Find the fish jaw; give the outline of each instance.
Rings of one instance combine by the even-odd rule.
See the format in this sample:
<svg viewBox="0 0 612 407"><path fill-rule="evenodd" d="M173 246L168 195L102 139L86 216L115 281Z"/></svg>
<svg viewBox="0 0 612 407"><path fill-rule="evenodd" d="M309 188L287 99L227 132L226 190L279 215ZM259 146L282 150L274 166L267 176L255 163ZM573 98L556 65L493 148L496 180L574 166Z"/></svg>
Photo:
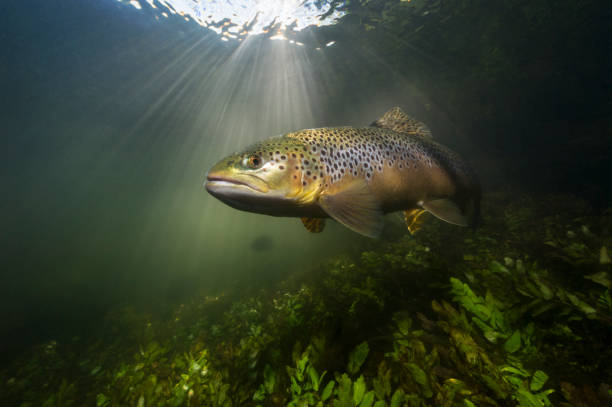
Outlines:
<svg viewBox="0 0 612 407"><path fill-rule="evenodd" d="M222 161L210 170L206 177L204 186L209 193L218 199L227 204L238 209L247 210L252 206L252 203L260 200L264 197L269 196L270 189L265 181L253 174L245 174L235 170L231 167L226 167Z"/></svg>
<svg viewBox="0 0 612 407"><path fill-rule="evenodd" d="M297 201L286 191L270 184L257 174L245 173L232 167L227 167L222 161L208 172L204 186L210 194L229 206L239 210L276 216L292 216L298 205Z"/></svg>

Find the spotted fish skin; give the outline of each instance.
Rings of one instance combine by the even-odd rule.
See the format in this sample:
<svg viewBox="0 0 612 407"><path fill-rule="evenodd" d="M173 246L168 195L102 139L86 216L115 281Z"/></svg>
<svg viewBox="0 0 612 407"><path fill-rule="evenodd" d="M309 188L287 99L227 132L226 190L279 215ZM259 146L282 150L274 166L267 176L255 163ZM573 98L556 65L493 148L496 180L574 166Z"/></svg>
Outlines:
<svg viewBox="0 0 612 407"><path fill-rule="evenodd" d="M357 232L374 237L381 234L383 213L421 208L448 222L464 226L475 226L479 220L480 187L474 172L457 154L433 140L427 126L407 116L398 108L394 108L367 128L339 127L301 130L258 143L244 152L233 155L217 164L208 174L207 189L215 196L233 207L244 210L278 216L293 216L305 218L320 218L331 217ZM232 182L239 182L241 186L229 191L225 187L231 187ZM216 188L220 181L231 184Z"/></svg>

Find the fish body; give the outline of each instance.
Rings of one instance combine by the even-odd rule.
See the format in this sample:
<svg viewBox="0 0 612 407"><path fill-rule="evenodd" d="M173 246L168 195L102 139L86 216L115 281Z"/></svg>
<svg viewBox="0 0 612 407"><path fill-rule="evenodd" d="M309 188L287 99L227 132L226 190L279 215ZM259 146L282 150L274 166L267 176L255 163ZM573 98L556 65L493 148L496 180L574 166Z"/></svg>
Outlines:
<svg viewBox="0 0 612 407"><path fill-rule="evenodd" d="M474 172L457 154L433 140L426 126L403 113L399 108L393 108L368 128L338 127L301 130L263 141L220 161L208 173L205 187L211 194L230 206L242 210L276 216L301 217L306 228L314 232L322 230L324 219L330 217L361 234L377 238L383 230L383 214L402 210L406 212L409 229L423 211L428 211L441 219L454 224L475 227L479 220L480 187Z"/></svg>

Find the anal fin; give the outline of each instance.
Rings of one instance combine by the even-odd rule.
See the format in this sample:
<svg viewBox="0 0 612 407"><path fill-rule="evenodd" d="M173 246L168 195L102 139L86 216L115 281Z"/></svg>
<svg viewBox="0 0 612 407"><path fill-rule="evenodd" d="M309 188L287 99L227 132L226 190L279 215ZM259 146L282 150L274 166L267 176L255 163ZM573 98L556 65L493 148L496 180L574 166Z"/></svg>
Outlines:
<svg viewBox="0 0 612 407"><path fill-rule="evenodd" d="M309 232L314 233L319 233L323 231L325 224L325 219L323 218L316 218L302 217L301 219L304 226Z"/></svg>
<svg viewBox="0 0 612 407"><path fill-rule="evenodd" d="M427 211L423 209L415 208L417 209L407 210L404 213L404 218L408 229L411 234L413 234L420 229L426 218L420 217Z"/></svg>
<svg viewBox="0 0 612 407"><path fill-rule="evenodd" d="M469 224L468 220L458 205L449 199L438 199L432 200L423 203L422 207L438 218L449 223L461 226L468 226Z"/></svg>

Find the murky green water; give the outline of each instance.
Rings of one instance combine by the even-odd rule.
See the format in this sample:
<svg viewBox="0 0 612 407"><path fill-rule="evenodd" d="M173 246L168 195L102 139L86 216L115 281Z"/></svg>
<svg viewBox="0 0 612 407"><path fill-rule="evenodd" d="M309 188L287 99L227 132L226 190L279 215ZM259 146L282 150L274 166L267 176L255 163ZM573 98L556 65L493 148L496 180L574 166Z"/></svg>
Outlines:
<svg viewBox="0 0 612 407"><path fill-rule="evenodd" d="M89 1L8 1L0 5L1 182L0 219L0 318L0 399L3 405L29 406L202 405L483 406L610 405L612 378L609 336L612 318L611 285L610 105L609 5L603 1L521 2L450 1L252 2ZM429 218L413 237L406 231L401 214L389 214L382 239L367 239L330 220L322 234L307 233L299 219L270 217L235 210L210 196L202 186L206 173L217 160L254 142L294 130L326 126L367 126L395 105L429 125L436 140L465 156L479 175L483 189L483 224L476 232Z"/></svg>

